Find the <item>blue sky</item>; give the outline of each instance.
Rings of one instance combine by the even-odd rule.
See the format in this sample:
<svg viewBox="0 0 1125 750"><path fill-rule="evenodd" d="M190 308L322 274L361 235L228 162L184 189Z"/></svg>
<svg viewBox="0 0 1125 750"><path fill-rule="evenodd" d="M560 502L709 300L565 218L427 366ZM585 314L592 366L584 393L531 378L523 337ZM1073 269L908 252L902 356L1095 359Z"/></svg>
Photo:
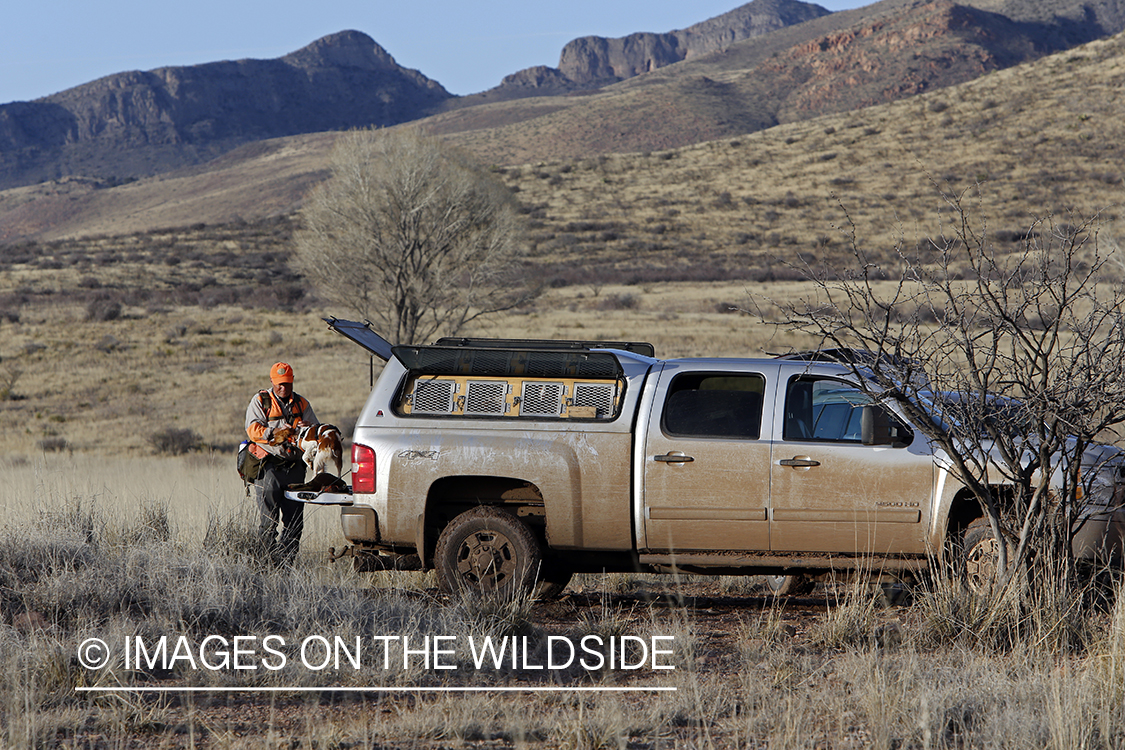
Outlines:
<svg viewBox="0 0 1125 750"><path fill-rule="evenodd" d="M329 33L352 28L369 34L402 65L419 70L457 94L475 93L498 84L503 76L532 65L556 65L563 44L582 35L620 36L637 31L663 32L684 27L739 7L739 0L557 0L548 3L535 0L488 0L484 3L449 0L319 0L299 2L292 0L194 0L190 2L155 3L150 0L109 0L78 3L73 0L39 0L30 4L7 0L0 25L0 103L38 98L117 72L231 59L279 57ZM869 4L862 0L821 1L831 11Z"/></svg>

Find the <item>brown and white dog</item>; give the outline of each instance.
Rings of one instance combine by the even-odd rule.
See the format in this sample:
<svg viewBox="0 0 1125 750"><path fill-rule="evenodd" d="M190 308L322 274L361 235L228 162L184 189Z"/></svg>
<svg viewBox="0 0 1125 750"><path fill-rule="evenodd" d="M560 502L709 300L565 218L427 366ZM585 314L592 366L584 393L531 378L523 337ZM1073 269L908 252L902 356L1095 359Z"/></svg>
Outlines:
<svg viewBox="0 0 1125 750"><path fill-rule="evenodd" d="M302 453L305 462L315 475L324 472L330 460L335 465L337 477L342 473L342 445L341 434L338 428L330 424L302 425L298 433L297 444Z"/></svg>

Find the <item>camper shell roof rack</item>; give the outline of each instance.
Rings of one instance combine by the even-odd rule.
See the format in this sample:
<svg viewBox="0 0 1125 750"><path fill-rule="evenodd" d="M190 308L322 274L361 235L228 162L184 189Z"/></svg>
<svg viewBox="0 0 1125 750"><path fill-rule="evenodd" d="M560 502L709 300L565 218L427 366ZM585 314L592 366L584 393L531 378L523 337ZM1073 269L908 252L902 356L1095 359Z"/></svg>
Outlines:
<svg viewBox="0 0 1125 750"><path fill-rule="evenodd" d="M475 377L573 379L617 379L623 375L621 364L611 351L601 350L556 348L550 349L449 346L432 345L428 346L393 346L393 355L415 375L432 376L459 375Z"/></svg>
<svg viewBox="0 0 1125 750"><path fill-rule="evenodd" d="M626 351L651 358L655 356L654 345L646 342L533 339L501 339L454 337L444 337L435 342L434 346L477 348L486 349L541 350L586 350L613 349Z"/></svg>

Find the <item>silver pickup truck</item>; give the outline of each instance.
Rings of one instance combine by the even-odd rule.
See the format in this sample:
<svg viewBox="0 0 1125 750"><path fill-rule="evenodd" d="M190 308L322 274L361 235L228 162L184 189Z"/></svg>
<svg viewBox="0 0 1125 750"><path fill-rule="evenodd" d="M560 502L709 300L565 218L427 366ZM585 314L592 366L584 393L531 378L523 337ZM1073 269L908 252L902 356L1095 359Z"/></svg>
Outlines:
<svg viewBox="0 0 1125 750"><path fill-rule="evenodd" d="M899 576L926 568L949 540L963 540L964 556L986 566L991 534L980 534L982 510L924 435L887 407L875 404L854 385L852 369L836 362L795 359L655 359L652 346L643 343L445 339L428 346L392 346L365 325L331 318L328 325L387 361L354 428L351 492L307 500L342 504L342 529L362 569L436 569L444 589L558 594L575 571L637 571L767 575L783 591L835 570ZM1074 549L1078 557L1118 563L1125 534L1125 481L1116 465L1100 467L1110 478L1088 495Z"/></svg>

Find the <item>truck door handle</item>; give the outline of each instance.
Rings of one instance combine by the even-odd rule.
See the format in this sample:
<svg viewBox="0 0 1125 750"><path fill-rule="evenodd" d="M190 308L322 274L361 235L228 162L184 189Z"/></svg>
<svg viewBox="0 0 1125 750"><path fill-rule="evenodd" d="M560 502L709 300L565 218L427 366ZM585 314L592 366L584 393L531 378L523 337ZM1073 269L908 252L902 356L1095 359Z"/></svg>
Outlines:
<svg viewBox="0 0 1125 750"><path fill-rule="evenodd" d="M783 466L796 467L812 467L819 466L820 462L811 459L799 458L793 458L789 459L780 459L779 464Z"/></svg>
<svg viewBox="0 0 1125 750"><path fill-rule="evenodd" d="M673 463L684 463L694 461L694 457L686 455L681 452L674 452L667 454L654 456L653 460L658 462Z"/></svg>

